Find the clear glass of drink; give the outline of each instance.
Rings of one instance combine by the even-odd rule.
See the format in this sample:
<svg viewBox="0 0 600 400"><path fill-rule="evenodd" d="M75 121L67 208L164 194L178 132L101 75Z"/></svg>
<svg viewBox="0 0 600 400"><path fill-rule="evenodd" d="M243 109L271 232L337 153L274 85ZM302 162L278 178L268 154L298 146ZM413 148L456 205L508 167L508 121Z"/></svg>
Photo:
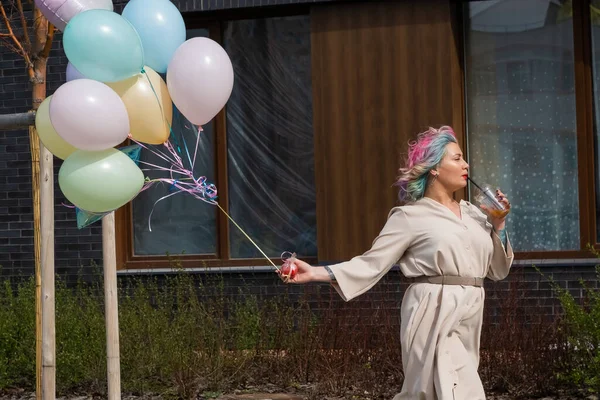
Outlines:
<svg viewBox="0 0 600 400"><path fill-rule="evenodd" d="M488 184L479 185L475 184L476 187L475 202L485 207L490 216L497 218L502 218L508 214L509 210L500 202L498 197L496 194L496 188L494 188Z"/></svg>

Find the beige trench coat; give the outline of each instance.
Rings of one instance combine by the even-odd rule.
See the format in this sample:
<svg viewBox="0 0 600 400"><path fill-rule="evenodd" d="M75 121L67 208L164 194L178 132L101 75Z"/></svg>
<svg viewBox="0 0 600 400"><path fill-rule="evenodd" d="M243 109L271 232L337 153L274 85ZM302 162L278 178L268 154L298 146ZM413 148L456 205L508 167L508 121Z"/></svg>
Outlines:
<svg viewBox="0 0 600 400"><path fill-rule="evenodd" d="M333 285L344 300L348 301L368 291L397 261L403 274L408 277L448 275L470 277L486 277L497 281L507 276L514 257L508 237L506 250L485 215L476 206L464 201L460 202L461 218L457 217L450 209L429 198L423 198L414 203L392 209L384 227L367 252L346 262L330 266L337 282ZM418 283L410 285L404 296L401 308L401 333L402 359L405 376L402 391L392 400L475 400L486 399L478 373L480 337L484 302L484 288Z"/></svg>

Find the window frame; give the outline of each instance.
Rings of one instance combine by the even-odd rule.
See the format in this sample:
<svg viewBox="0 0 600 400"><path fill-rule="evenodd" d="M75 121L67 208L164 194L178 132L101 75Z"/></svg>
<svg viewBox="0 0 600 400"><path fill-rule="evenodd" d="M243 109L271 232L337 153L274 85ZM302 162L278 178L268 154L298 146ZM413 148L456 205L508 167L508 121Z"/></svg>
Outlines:
<svg viewBox="0 0 600 400"><path fill-rule="evenodd" d="M213 254L139 255L134 254L134 231L132 207L132 201L115 212L117 270L130 270L172 268L176 265L185 268L253 267L271 265L265 258L230 258L230 231L232 227L227 216L216 207L213 208L216 215L217 252ZM310 6L303 4L284 7L262 7L258 9L240 9L183 14L187 29L206 29L209 33L209 37L222 45L224 30L227 22L238 20L272 18L295 16L310 15ZM228 182L227 105L213 118L215 183L219 194L219 203L224 210L229 213ZM317 263L317 257L305 257L304 260L310 263ZM271 257L270 261L277 265L281 264L281 259Z"/></svg>
<svg viewBox="0 0 600 400"><path fill-rule="evenodd" d="M581 248L586 256L590 257L590 252L586 248L588 244L598 249L600 244L596 235L597 216L596 211L596 177L594 161L595 156L594 129L594 113L592 65L593 59L591 29L591 0L574 0L573 5L573 16L575 56L574 63L576 98L577 137L578 141L577 145L580 219Z"/></svg>

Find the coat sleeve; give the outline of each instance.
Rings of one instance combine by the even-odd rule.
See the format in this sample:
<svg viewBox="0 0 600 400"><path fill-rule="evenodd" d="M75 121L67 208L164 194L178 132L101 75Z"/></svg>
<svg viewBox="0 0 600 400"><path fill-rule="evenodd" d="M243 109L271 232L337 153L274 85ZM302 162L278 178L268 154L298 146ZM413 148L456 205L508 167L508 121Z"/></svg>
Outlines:
<svg viewBox="0 0 600 400"><path fill-rule="evenodd" d="M500 237L493 229L491 235L493 243L493 253L490 265L487 274L487 278L496 281L504 279L508 274L514 258L513 250L507 232L506 235L506 246L505 248Z"/></svg>
<svg viewBox="0 0 600 400"><path fill-rule="evenodd" d="M385 225L374 241L371 248L363 254L345 262L329 266L337 281L332 284L344 301L348 301L366 292L380 280L402 256L413 240L413 232L410 228L408 219L401 207L397 207L391 210Z"/></svg>

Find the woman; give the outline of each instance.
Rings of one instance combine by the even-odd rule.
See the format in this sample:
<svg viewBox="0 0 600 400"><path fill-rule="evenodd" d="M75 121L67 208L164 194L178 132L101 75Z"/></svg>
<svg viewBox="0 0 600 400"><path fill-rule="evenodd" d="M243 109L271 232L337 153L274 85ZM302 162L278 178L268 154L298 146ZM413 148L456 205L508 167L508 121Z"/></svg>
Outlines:
<svg viewBox="0 0 600 400"><path fill-rule="evenodd" d="M507 276L514 256L505 231L505 216L501 218L486 215L475 206L465 201L456 202L453 198L454 192L466 187L469 167L463 156L452 128L445 126L437 130L432 128L420 134L417 140L410 144L406 168L401 168L397 184L400 188L399 197L403 206L393 208L384 227L367 252L346 262L324 267L312 267L304 261L293 259L298 271L290 283L304 283L313 281L330 282L346 302L369 290L396 262L405 276L413 280L405 294L401 308L401 334L402 356L405 378L401 393L395 396L394 400L410 399L437 400L471 400L486 399L478 373L479 351L484 299L483 279L501 280ZM497 191L498 200L509 210L511 205L502 192Z"/></svg>

